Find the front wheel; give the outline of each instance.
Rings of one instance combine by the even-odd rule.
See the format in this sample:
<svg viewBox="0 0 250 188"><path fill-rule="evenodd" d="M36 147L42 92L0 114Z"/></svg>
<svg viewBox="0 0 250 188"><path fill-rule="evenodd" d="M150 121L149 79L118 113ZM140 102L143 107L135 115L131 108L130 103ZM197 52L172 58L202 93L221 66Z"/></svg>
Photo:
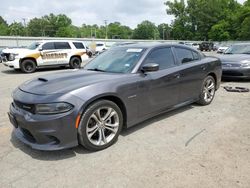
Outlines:
<svg viewBox="0 0 250 188"><path fill-rule="evenodd" d="M72 57L70 60L69 64L71 69L79 69L81 66L81 59L78 57Z"/></svg>
<svg viewBox="0 0 250 188"><path fill-rule="evenodd" d="M35 64L34 60L30 59L25 59L27 60L23 60L20 64L20 67L22 71L22 72L27 73L31 73L35 72L36 68L36 62Z"/></svg>
<svg viewBox="0 0 250 188"><path fill-rule="evenodd" d="M201 105L207 105L211 103L214 98L215 92L215 79L211 76L207 76L204 80L202 85L201 92L199 99L199 101L197 103Z"/></svg>
<svg viewBox="0 0 250 188"><path fill-rule="evenodd" d="M89 150L96 151L104 149L110 146L117 140L123 125L123 116L121 111L119 107L114 103L110 101L106 100L102 100L96 102L89 106L82 116L79 126L78 130L79 136L79 143Z"/></svg>

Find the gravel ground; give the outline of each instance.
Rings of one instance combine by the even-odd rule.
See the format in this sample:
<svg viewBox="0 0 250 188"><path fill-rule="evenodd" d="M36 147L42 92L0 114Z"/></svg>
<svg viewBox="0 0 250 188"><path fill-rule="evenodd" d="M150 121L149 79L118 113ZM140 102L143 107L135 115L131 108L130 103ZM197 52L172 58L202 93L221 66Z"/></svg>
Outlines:
<svg viewBox="0 0 250 188"><path fill-rule="evenodd" d="M36 76L65 70L60 69L42 70L32 74L25 74L11 70L0 64L0 163L0 187L86 187L191 187L250 187L250 181L250 93L228 93L221 86L242 86L250 88L250 82L223 82L216 95L215 99L211 105L203 107L194 104L156 117L122 132L117 143L108 149L98 152L89 152L80 146L75 148L61 151L47 152L33 150L20 142L12 134L12 127L7 117L8 108L11 101L11 93L13 89L23 82Z"/></svg>

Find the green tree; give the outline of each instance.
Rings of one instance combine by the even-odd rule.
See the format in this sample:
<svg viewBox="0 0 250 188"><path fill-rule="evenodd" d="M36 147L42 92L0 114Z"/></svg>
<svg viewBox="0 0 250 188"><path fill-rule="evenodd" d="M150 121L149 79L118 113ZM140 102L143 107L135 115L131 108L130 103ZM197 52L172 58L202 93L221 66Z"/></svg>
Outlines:
<svg viewBox="0 0 250 188"><path fill-rule="evenodd" d="M209 33L209 38L215 41L226 41L230 39L231 38L229 32L228 33L228 28L230 27L229 23L224 20L223 20L217 24L213 25Z"/></svg>
<svg viewBox="0 0 250 188"><path fill-rule="evenodd" d="M14 23L10 24L8 30L9 28L9 35L18 36L25 36L26 34L26 32L24 26L23 27L22 23L18 22L12 22Z"/></svg>
<svg viewBox="0 0 250 188"><path fill-rule="evenodd" d="M158 30L160 38L160 39L164 39L167 40L171 39L171 33L172 35L171 27L167 24L163 23L157 26Z"/></svg>
<svg viewBox="0 0 250 188"><path fill-rule="evenodd" d="M8 35L8 25L6 21L0 16L0 34L1 36L5 36Z"/></svg>
<svg viewBox="0 0 250 188"><path fill-rule="evenodd" d="M136 39L159 39L159 32L157 28L154 23L153 23L149 21L143 21L142 23L138 24L133 33L133 38Z"/></svg>

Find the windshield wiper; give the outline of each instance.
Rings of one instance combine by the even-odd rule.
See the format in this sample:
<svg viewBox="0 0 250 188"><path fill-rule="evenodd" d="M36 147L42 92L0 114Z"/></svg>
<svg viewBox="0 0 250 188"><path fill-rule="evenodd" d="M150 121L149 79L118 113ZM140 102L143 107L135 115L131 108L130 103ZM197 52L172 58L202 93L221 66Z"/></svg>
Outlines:
<svg viewBox="0 0 250 188"><path fill-rule="evenodd" d="M86 70L93 71L105 72L107 71L103 70L96 68L92 68L94 69L88 69Z"/></svg>

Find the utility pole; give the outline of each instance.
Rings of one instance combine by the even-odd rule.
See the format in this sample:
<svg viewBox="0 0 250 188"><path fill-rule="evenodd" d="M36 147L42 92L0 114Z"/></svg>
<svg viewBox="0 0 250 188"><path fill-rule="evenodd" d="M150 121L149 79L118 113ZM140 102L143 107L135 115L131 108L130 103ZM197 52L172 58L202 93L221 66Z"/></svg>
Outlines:
<svg viewBox="0 0 250 188"><path fill-rule="evenodd" d="M106 30L105 33L105 38L108 39L108 38L107 31L108 33L107 28L107 21L109 20L104 20Z"/></svg>
<svg viewBox="0 0 250 188"><path fill-rule="evenodd" d="M25 29L25 34L27 37L27 28L26 21L27 19L26 18L22 18L24 27Z"/></svg>
<svg viewBox="0 0 250 188"><path fill-rule="evenodd" d="M163 34L162 39L165 40L165 38L164 34L165 28L163 24Z"/></svg>

